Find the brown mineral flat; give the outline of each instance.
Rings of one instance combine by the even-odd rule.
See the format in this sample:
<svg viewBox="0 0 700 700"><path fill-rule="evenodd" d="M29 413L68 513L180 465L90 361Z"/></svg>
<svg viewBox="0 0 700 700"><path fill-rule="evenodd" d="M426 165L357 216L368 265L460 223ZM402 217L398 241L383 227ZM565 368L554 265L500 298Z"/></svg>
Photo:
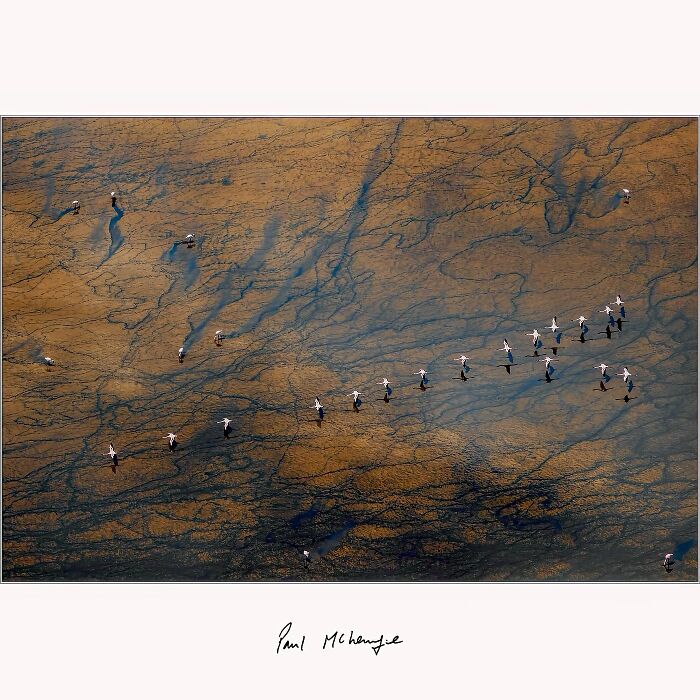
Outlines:
<svg viewBox="0 0 700 700"><path fill-rule="evenodd" d="M697 120L684 118L272 119L189 118L3 119L3 579L11 581L155 580L668 581L697 580ZM550 384L526 334L538 327L545 355L554 338L546 328L556 314L563 335ZM606 339L604 309L619 293L626 302L623 330ZM470 382L456 381L454 356L469 355ZM502 370L504 336L515 349L511 375ZM600 361L610 365L609 391L598 391ZM632 401L624 403L623 365L633 373ZM589 318L589 342L578 343L578 315ZM660 566L666 552L675 552L677 563L671 575ZM121 461L114 473L106 451L112 441ZM378 383L387 376L394 390L388 404ZM162 435L178 433L178 449L171 454ZM318 395L327 413L320 423L312 406ZM428 370L427 390L418 388L418 368ZM346 394L364 392L358 413ZM230 440L215 421L231 418ZM194 247L174 244L194 232ZM304 569L302 550L312 551L311 565ZM226 336L219 347L212 337L220 328ZM628 205L619 194L624 186L632 191Z"/></svg>

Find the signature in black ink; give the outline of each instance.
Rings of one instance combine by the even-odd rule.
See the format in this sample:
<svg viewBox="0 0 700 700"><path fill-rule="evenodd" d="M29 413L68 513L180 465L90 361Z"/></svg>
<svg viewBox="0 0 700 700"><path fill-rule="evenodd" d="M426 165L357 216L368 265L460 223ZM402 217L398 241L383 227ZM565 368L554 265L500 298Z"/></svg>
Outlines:
<svg viewBox="0 0 700 700"><path fill-rule="evenodd" d="M392 639L385 639L383 634L377 639L372 640L363 638L361 635L354 636L354 631L351 630L349 637L345 640L345 634L337 631L330 635L326 635L323 645L324 650L330 641L330 649L335 648L336 642L338 645L346 643L350 645L368 644L377 656L382 648L389 645L400 644L404 641L399 639L399 635L395 635Z"/></svg>
<svg viewBox="0 0 700 700"><path fill-rule="evenodd" d="M288 641L286 639L290 632L292 627L292 623L290 620L282 629L279 634L279 639L276 653L279 654L280 650L297 649L304 651L305 634L301 639L301 642Z"/></svg>
<svg viewBox="0 0 700 700"><path fill-rule="evenodd" d="M404 643L396 634L392 639L386 638L382 635L377 639L368 639L364 638L359 633L356 637L353 629L348 636L338 631L326 635L323 643L322 650L333 649L338 645L348 644L348 646L357 645L369 645L377 657L381 649L387 646ZM281 650L283 651L296 649L303 652L306 636L302 635L301 640L293 640L290 636L292 629L292 623L290 620L282 629L279 634L276 653L279 654Z"/></svg>

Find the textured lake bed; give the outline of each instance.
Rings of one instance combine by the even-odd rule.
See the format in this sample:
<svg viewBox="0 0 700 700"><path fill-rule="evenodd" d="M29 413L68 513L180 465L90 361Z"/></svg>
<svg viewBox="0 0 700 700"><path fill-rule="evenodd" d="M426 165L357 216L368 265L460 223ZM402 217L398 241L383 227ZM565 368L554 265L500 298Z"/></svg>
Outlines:
<svg viewBox="0 0 700 700"><path fill-rule="evenodd" d="M3 575L6 580L564 580L697 580L697 119L85 119L4 119L3 124ZM526 334L538 327L548 353L554 314L563 332L550 384ZM622 331L606 338L604 309L620 293L626 304ZM611 366L608 392L597 391L601 361ZM624 402L623 365L633 373L632 401ZM504 372L503 337L514 347L512 372ZM579 343L576 316L588 317L588 342ZM458 355L470 356L468 381L460 381ZM112 441L121 459L115 474L105 453ZM670 575L660 566L667 551L679 560ZM311 407L317 395L327 411L320 425ZM347 395L354 389L365 393L358 413ZM178 449L171 454L162 435L178 433ZM383 402L382 376L392 380L391 402ZM418 389L418 368L428 370L427 390ZM232 418L231 440L216 422ZM193 232L195 246L173 245ZM227 335L219 348L212 340L218 328ZM633 192L629 205L619 195L624 186ZM311 565L304 569L302 550L311 550ZM57 361L50 370L40 361L46 354Z"/></svg>

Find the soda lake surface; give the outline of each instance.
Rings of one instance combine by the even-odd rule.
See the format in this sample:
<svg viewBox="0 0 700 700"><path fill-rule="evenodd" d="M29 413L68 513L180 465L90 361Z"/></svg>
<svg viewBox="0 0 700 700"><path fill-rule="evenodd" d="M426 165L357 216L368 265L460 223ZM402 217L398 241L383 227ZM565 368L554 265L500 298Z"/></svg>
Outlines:
<svg viewBox="0 0 700 700"><path fill-rule="evenodd" d="M455 581L697 580L697 119L384 119L12 119L3 121L3 573L5 580L451 580ZM526 334L539 328L548 354L554 314L564 332L550 384ZM620 294L626 303L623 330L606 339L603 308ZM515 348L512 373L504 372L503 337ZM623 365L633 373L632 401L624 402ZM600 362L610 365L609 391L598 391ZM588 317L589 341L579 343L576 316ZM458 355L469 355L469 381L460 381ZM121 460L115 474L106 455L111 441ZM327 411L320 425L311 407L317 395ZM660 565L668 551L679 561L670 575ZM359 412L352 411L351 390L365 392ZM171 454L162 435L178 433L178 449ZM392 381L391 402L383 402L382 377ZM196 235L194 248L173 244L190 232ZM427 390L418 389L418 369L428 370ZM231 440L215 421L232 418ZM218 348L212 338L218 328L228 336ZM50 370L40 362L46 354L57 361ZM311 565L304 569L302 550L311 550ZM78 216L68 210L75 198L82 204ZM618 193L631 189L629 205Z"/></svg>

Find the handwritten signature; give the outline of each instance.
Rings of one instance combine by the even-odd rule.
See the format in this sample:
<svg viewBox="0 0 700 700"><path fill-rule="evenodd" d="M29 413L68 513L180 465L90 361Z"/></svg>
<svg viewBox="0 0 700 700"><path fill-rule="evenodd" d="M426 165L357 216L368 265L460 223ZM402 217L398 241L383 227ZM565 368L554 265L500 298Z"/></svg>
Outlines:
<svg viewBox="0 0 700 700"><path fill-rule="evenodd" d="M402 644L404 640L399 639L399 635L395 635L392 639L386 638L382 634L376 639L365 638L359 634L356 635L353 629L348 636L346 633L335 630L332 634L326 634L321 650L334 649L338 646L345 644L349 646L356 645L368 645L377 656L382 648L391 645ZM292 623L290 620L282 629L279 634L276 654L278 654L282 651L297 650L303 653L306 640L306 635L292 639L291 635L292 629Z"/></svg>

